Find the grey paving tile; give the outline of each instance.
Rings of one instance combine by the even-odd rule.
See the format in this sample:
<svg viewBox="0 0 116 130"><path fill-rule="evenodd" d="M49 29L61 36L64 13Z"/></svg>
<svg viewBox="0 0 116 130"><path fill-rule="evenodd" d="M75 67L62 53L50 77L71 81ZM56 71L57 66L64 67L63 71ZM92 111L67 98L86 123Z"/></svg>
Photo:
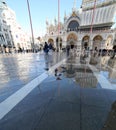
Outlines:
<svg viewBox="0 0 116 130"><path fill-rule="evenodd" d="M61 102L53 100L49 106L46 113L42 119L41 120L40 124L35 127L35 130L80 130L80 108L79 104L74 104Z"/></svg>
<svg viewBox="0 0 116 130"><path fill-rule="evenodd" d="M0 129L3 130L32 130L34 125L36 122L36 121L40 120L41 117L44 112L44 107L38 108L36 106L36 109L32 109L29 111L30 110L23 112L19 112L17 111L21 111L23 110L18 110L16 111L18 112L14 112L9 115L11 116L6 118L1 122L0 123Z"/></svg>
<svg viewBox="0 0 116 130"><path fill-rule="evenodd" d="M82 89L81 92L81 98L82 104L84 104L99 107L97 106L102 107L107 107L111 104L110 103L109 101L106 93L105 90L99 89Z"/></svg>
<svg viewBox="0 0 116 130"><path fill-rule="evenodd" d="M106 90L107 97L110 102L113 103L115 100L116 102L116 90Z"/></svg>
<svg viewBox="0 0 116 130"><path fill-rule="evenodd" d="M103 126L108 114L108 110L104 107L96 107L84 105L82 105L81 110L81 120L82 118L81 123L82 121L81 126L82 129L80 130L101 130L101 129Z"/></svg>
<svg viewBox="0 0 116 130"><path fill-rule="evenodd" d="M108 116L111 111L111 108L112 104L116 99L116 91L104 89L103 90L98 82L96 85L96 87L92 88L87 88L85 83L85 88L81 88L79 84L75 82L73 78L66 78L66 75L61 75L61 80L57 80L53 73L38 86L26 97L16 106L0 121L0 130L100 130L103 128L104 124L107 120ZM49 64L49 65L53 64L61 59L61 57L56 57L55 59L54 57L54 62ZM32 69L30 73L32 74L39 71L35 71L32 64L31 69ZM22 71L22 75L25 74ZM43 67L49 67L47 66L43 65L45 66ZM36 69L38 70L38 66Z"/></svg>

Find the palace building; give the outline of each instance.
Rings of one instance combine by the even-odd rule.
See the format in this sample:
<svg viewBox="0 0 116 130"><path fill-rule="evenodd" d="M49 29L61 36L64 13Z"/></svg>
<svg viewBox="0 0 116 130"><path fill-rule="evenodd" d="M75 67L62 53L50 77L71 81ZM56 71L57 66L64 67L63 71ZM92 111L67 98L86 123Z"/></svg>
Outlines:
<svg viewBox="0 0 116 130"><path fill-rule="evenodd" d="M116 0L82 0L82 4L80 8L78 9L74 6L72 10L72 12L68 17L65 13L64 17L64 21L62 24L60 21L59 25L56 19L54 21L54 25L49 23L46 19L46 27L47 33L46 31L45 39L47 42L51 42L55 47L59 49L64 48L68 45L72 48L76 47L78 50L87 49L85 50L95 49L99 50L100 49L112 49L115 45L116 47ZM58 34L58 28L60 25L60 31Z"/></svg>
<svg viewBox="0 0 116 130"><path fill-rule="evenodd" d="M0 0L0 53L5 53L5 52L7 53L15 51L17 52L21 50L27 51L25 50L31 50L30 36L25 32L24 31L21 26L18 22L16 18L16 15L14 11L6 4L6 0Z"/></svg>

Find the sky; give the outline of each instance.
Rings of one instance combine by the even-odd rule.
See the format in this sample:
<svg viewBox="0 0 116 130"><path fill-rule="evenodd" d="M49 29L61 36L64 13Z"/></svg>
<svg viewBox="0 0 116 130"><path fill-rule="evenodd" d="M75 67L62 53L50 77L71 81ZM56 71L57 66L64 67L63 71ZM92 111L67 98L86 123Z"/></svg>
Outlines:
<svg viewBox="0 0 116 130"><path fill-rule="evenodd" d="M58 19L58 0L28 0L29 1L31 14L33 30L34 34L34 37L43 36L45 34L46 28L46 20L47 18L50 22L54 22L54 18ZM27 0L10 0L6 0L7 6L11 8L11 9L15 11L17 20L20 25L21 25L22 29L30 34L31 34L31 30L30 25L29 16L27 4ZM64 13L66 12L67 16L70 12L71 13L74 3L75 0L60 0L60 21L63 21ZM81 6L82 0L76 0L76 7L79 8Z"/></svg>

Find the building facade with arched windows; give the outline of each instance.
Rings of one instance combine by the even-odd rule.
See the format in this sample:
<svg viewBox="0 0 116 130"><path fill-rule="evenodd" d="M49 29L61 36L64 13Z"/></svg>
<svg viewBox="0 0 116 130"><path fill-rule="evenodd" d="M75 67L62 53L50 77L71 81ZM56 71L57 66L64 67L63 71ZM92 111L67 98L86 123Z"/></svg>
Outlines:
<svg viewBox="0 0 116 130"><path fill-rule="evenodd" d="M64 48L68 45L72 46L70 47L72 48L76 46L78 50L87 49L87 50L94 49L112 49L115 45L116 47L115 39L116 31L115 27L116 29L116 0L97 0L95 4L95 0L83 0L82 3L81 8L78 9L74 8L73 7L71 15L68 16L64 15L64 21L62 24L61 22L59 23L60 27L60 31L58 34L58 24L55 18L54 22L55 20L54 25L49 23L50 22L46 21L46 27L47 31L44 39L48 42L54 43L53 44L57 49Z"/></svg>
<svg viewBox="0 0 116 130"><path fill-rule="evenodd" d="M7 6L6 1L7 0L0 0L0 53L10 52L14 52L15 50L15 52L22 51L31 50L32 48L30 37L22 28L18 22L17 21L15 12L10 8Z"/></svg>

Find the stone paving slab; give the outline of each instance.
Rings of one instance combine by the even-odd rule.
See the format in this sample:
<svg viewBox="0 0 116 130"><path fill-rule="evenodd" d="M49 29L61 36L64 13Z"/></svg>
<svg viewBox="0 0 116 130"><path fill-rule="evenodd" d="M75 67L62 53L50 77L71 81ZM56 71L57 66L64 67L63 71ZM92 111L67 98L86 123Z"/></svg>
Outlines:
<svg viewBox="0 0 116 130"><path fill-rule="evenodd" d="M53 66L57 63L61 61L65 58L66 58L66 54L64 53L53 53L53 56L51 55L46 56L43 52L38 53L34 54L29 53L23 54L9 55L5 55L0 57L0 73L1 77L0 84L0 102L4 101L7 98L21 88L29 82L36 78L46 71L46 68L51 68L51 66Z"/></svg>
<svg viewBox="0 0 116 130"><path fill-rule="evenodd" d="M114 113L115 108L111 106L113 105L116 100L116 92L115 90L107 89L103 86L106 79L102 82L102 81L98 79L96 84L97 85L93 87L86 85L87 81L86 74L85 76L85 80L83 77L84 86L81 84L79 80L77 81L73 78L67 78L67 75L63 75L63 73L59 78L54 75L54 73L46 73L48 74L47 78L32 90L26 97L22 100L12 109L0 120L0 130L100 130L106 127L103 126L105 126L112 121L112 129L106 129L109 130L116 130L116 124L113 122L116 122L116 118L111 114ZM98 70L96 70L93 67L90 72L94 74L98 74L99 74ZM55 68L52 70L51 68L50 72L54 70ZM114 119L113 121L110 119Z"/></svg>
<svg viewBox="0 0 116 130"><path fill-rule="evenodd" d="M116 97L116 92L114 91L109 90L109 91L104 89L92 88L90 90L86 88L82 88L74 82L63 76L62 75L62 80L56 80L56 77L50 75L48 78L37 87L26 97L16 106L1 120L0 121L0 130L100 130L103 128L104 124L107 119L108 114L111 110L111 106L113 102Z"/></svg>

